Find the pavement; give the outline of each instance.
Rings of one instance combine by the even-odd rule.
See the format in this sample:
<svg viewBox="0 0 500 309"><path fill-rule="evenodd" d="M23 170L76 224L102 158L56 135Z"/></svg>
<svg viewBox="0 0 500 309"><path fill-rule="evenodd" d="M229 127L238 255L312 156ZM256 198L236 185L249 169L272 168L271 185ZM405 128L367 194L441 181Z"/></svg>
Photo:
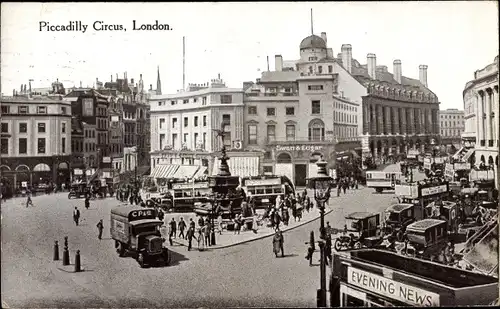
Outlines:
<svg viewBox="0 0 500 309"><path fill-rule="evenodd" d="M216 233L216 245L207 247L206 250L213 250L227 248L241 244L272 236L275 234L274 228L260 225L255 234L252 230L243 230L238 234L232 231L223 230L222 234ZM286 226L282 224L280 225L280 229L283 233L316 220L320 218L320 211L315 207L308 212L304 210L302 218L300 221L295 221L292 216L288 225ZM195 213L191 214L183 215L174 214L176 215L169 214L168 222L173 216L178 223L180 217L183 216L185 221L193 217L193 221L197 222ZM175 244L184 246L188 246L188 241L178 237L172 239ZM325 215L334 210L329 207L325 207ZM193 247L197 248L196 241L193 241ZM180 233L177 230L177 235Z"/></svg>
<svg viewBox="0 0 500 309"><path fill-rule="evenodd" d="M20 200L9 200L2 204L1 237L2 303L13 308L100 307L146 307L150 308L181 307L316 307L316 291L319 287L319 254L314 253L312 268L305 258L310 231L319 232L319 221L313 221L284 232L284 258L274 256L271 239L258 239L227 248L207 251L192 250L180 245L169 246L173 258L170 266L140 268L137 262L131 257L120 258L114 248L114 242L109 236L110 209L120 204L115 198L92 201L90 209L85 210L83 199L67 200L67 194L38 196L33 199L34 207L26 208ZM393 201L394 193L375 194L371 189L360 188L331 198L329 206L331 210L324 218L332 227L341 229L344 224L344 217L350 213L360 211L381 212ZM62 268L62 261L53 261L54 240L59 241L61 259L64 236L68 236L71 263L74 263L76 250L80 250L83 272L74 273L74 264ZM75 226L72 219L72 211L76 205L80 209L82 218L80 226ZM98 241L96 225L100 218L104 221L103 239Z"/></svg>

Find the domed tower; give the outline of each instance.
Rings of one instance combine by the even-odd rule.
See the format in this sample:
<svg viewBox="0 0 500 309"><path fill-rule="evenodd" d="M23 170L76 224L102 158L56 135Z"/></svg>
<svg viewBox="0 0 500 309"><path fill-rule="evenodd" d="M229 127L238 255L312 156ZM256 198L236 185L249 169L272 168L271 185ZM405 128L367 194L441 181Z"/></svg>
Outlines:
<svg viewBox="0 0 500 309"><path fill-rule="evenodd" d="M303 39L300 44L300 50L301 62L314 62L323 58L327 57L327 48L325 40L319 36L313 34Z"/></svg>

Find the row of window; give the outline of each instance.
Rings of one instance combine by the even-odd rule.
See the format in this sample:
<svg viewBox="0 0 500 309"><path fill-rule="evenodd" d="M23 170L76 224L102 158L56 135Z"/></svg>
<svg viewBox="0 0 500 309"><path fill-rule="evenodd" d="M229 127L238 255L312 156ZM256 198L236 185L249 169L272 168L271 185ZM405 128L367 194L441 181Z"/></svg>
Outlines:
<svg viewBox="0 0 500 309"><path fill-rule="evenodd" d="M232 95L220 95L220 103L223 104L231 104L232 102ZM182 99L182 103L182 104L197 103L199 99L200 98L194 97L196 98L186 99ZM207 103L207 96L203 96L202 98L201 96L202 105L206 105ZM170 105L177 105L181 100L170 100ZM166 105L165 101L159 101L157 106L164 106Z"/></svg>
<svg viewBox="0 0 500 309"><path fill-rule="evenodd" d="M321 112L321 105L319 100L313 100L311 103L311 114L320 114ZM257 106L248 106L247 110L249 115L256 115L258 114L258 110ZM267 107L266 112L267 116L277 116L276 109L275 107ZM285 107L285 113L287 116L291 116L295 115L295 108L293 107Z"/></svg>
<svg viewBox="0 0 500 309"><path fill-rule="evenodd" d="M308 135L310 141L323 141L324 139L325 131L324 127L317 127L313 126L308 129L309 130ZM249 124L248 127L248 145L258 145L258 128L256 124ZM285 129L286 133L286 141L295 141L296 137L296 126L292 124L288 124ZM276 125L271 125L267 125L267 142L276 141Z"/></svg>
<svg viewBox="0 0 500 309"><path fill-rule="evenodd" d="M29 114L29 106L25 105L17 106L18 110L18 114ZM1 113L3 114L7 114L14 113L13 109L13 107L11 112L11 106L7 106L3 105L5 106L1 106ZM48 111L47 106L37 106L37 114L47 114ZM67 113L67 107L62 106L64 107L61 107L61 114L66 115Z"/></svg>
<svg viewBox="0 0 500 309"><path fill-rule="evenodd" d="M159 121L159 128L162 129L165 127L165 118L160 118ZM172 118L172 128L177 128L178 121L176 117ZM194 127L198 127L199 125L199 119L198 115L193 117L194 121ZM184 117L183 122L184 127L188 127L189 125L189 117ZM205 114L202 119L203 119L203 127L206 127L207 125L207 117Z"/></svg>
<svg viewBox="0 0 500 309"><path fill-rule="evenodd" d="M336 108L334 109L339 109L353 112L357 112L357 107L351 106L350 105L339 102L335 102L334 106Z"/></svg>
<svg viewBox="0 0 500 309"><path fill-rule="evenodd" d="M457 122L453 121L441 121L441 122L443 126L444 127L448 127L463 126L465 125L465 121L460 121L462 122L456 121Z"/></svg>
<svg viewBox="0 0 500 309"><path fill-rule="evenodd" d="M440 118L445 119L462 119L465 117L462 115L440 115Z"/></svg>
<svg viewBox="0 0 500 309"><path fill-rule="evenodd" d="M89 130L85 129L84 132L85 139L86 138L94 138L96 137L95 134L96 133L95 130Z"/></svg>
<svg viewBox="0 0 500 309"><path fill-rule="evenodd" d="M18 154L27 154L28 152L28 139L26 138L19 138L18 141ZM38 138L37 141L37 154L45 154L46 152L46 138ZM8 154L9 143L9 139L7 138L1 138L1 149L0 153L3 154ZM61 153L66 153L66 138L63 137L61 140Z"/></svg>
<svg viewBox="0 0 500 309"><path fill-rule="evenodd" d="M22 122L23 123L19 123L18 130L19 128L18 133L28 133L28 123ZM38 133L46 133L46 123L40 121L37 125L38 129ZM9 127L8 123L1 123L1 133L9 133ZM67 123L63 122L61 128L61 133L66 133L66 124Z"/></svg>
<svg viewBox="0 0 500 309"><path fill-rule="evenodd" d="M199 133L194 133L194 140L193 140L195 148L198 148L200 145L202 149L205 149L207 138L207 133L203 133L201 142L199 139ZM160 134L160 139L159 148L160 150L164 149L167 145L165 140L166 136L165 134ZM178 139L178 134L174 133L171 140L172 142L172 147L176 147L174 146L177 145ZM189 133L184 133L183 136L183 143L187 144L188 142L189 137Z"/></svg>
<svg viewBox="0 0 500 309"><path fill-rule="evenodd" d="M357 115L353 115L340 112L334 112L334 121L337 122L343 122L355 124L359 120L357 119Z"/></svg>
<svg viewBox="0 0 500 309"><path fill-rule="evenodd" d="M460 130L441 130L441 135L444 136L460 136L461 132Z"/></svg>
<svg viewBox="0 0 500 309"><path fill-rule="evenodd" d="M332 74L333 72L333 67L332 65L328 65L327 68L329 74ZM323 66L319 65L317 66L318 70L318 73L321 74L323 73ZM316 61L317 59L317 57L309 57L309 61ZM313 73L313 66L309 66L309 73Z"/></svg>

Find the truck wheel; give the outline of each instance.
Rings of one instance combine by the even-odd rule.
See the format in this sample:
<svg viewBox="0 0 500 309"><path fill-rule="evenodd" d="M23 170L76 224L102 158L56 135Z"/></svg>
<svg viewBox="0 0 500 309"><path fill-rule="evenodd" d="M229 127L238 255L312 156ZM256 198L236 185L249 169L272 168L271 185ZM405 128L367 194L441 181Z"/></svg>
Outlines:
<svg viewBox="0 0 500 309"><path fill-rule="evenodd" d="M404 234L402 230L401 230L399 231L398 231L396 235L396 239L400 242L402 242L404 237Z"/></svg>
<svg viewBox="0 0 500 309"><path fill-rule="evenodd" d="M360 249L362 247L361 242L360 243L359 241L355 243L354 246L355 249Z"/></svg>
<svg viewBox="0 0 500 309"><path fill-rule="evenodd" d="M116 241L115 245L117 253L118 253L119 257L123 257L125 254L125 250L124 246L121 242L117 241Z"/></svg>
<svg viewBox="0 0 500 309"><path fill-rule="evenodd" d="M144 268L146 263L145 260L145 255L142 253L138 253L137 260L141 268Z"/></svg>
<svg viewBox="0 0 500 309"><path fill-rule="evenodd" d="M71 194L72 193L68 194L68 199L71 199Z"/></svg>

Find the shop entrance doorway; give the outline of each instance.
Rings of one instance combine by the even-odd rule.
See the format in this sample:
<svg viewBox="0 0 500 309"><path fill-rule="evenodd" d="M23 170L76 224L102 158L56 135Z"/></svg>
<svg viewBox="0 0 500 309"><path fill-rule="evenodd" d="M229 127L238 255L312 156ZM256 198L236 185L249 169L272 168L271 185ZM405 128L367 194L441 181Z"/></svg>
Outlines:
<svg viewBox="0 0 500 309"><path fill-rule="evenodd" d="M295 185L297 187L304 187L306 186L307 170L307 165L305 164L296 164L294 165Z"/></svg>

